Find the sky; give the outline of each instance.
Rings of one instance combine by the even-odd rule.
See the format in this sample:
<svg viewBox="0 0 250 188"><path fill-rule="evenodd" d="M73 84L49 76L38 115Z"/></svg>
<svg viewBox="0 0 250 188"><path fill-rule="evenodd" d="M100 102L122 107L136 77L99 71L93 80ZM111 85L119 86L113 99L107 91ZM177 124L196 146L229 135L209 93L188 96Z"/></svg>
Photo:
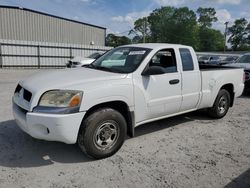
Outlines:
<svg viewBox="0 0 250 188"><path fill-rule="evenodd" d="M6 5L15 6L32 9L43 12L83 22L100 26L107 28L107 33L113 33L119 35L127 35L129 30L133 29L133 24L135 20L141 17L149 15L153 10L162 6L170 6L181 7L186 6L190 9L196 11L198 7L212 7L216 9L218 22L213 25L213 28L218 29L224 32L225 27L224 22L229 21L229 26L233 24L234 20L239 18L246 17L250 22L250 0L0 0L0 5Z"/></svg>

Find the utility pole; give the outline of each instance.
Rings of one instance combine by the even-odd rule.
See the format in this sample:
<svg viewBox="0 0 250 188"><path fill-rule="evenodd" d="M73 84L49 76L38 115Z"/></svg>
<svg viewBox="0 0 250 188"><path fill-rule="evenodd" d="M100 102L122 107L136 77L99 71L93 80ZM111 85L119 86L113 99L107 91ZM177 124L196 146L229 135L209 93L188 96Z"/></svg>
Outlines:
<svg viewBox="0 0 250 188"><path fill-rule="evenodd" d="M228 24L229 22L228 21L224 23L225 25L224 39L225 40L224 47L224 53L226 51L226 47L227 41L226 40L227 36Z"/></svg>

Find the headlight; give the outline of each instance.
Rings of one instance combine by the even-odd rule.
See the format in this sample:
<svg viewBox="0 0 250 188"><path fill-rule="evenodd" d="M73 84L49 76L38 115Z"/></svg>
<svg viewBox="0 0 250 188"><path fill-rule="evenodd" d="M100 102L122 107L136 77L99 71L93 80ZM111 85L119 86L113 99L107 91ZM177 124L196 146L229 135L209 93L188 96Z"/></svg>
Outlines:
<svg viewBox="0 0 250 188"><path fill-rule="evenodd" d="M39 106L54 107L72 107L79 106L81 101L82 96L82 92L78 91L56 90L52 90L54 91L49 91L43 94L40 100L39 105Z"/></svg>
<svg viewBox="0 0 250 188"><path fill-rule="evenodd" d="M51 113L64 113L62 114L69 113L73 113L79 111L80 106L83 92L79 91L69 90L53 90L45 93L41 96L38 106L33 109L34 112Z"/></svg>

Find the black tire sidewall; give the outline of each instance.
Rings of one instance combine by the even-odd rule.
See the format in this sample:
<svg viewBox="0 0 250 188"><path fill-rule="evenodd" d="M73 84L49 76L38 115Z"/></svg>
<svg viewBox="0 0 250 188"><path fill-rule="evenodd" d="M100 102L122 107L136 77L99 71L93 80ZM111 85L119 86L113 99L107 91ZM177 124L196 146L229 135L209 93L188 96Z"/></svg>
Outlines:
<svg viewBox="0 0 250 188"><path fill-rule="evenodd" d="M221 90L220 90L216 98L216 100L212 109L212 114L211 114L213 117L220 118L224 117L227 113L229 109L230 105L230 95L228 91L223 89ZM220 100L223 96L225 97L227 102L226 104L226 108L224 113L220 113L218 108Z"/></svg>
<svg viewBox="0 0 250 188"><path fill-rule="evenodd" d="M90 156L97 159L105 158L110 156L117 152L121 147L124 142L127 130L127 126L125 118L117 111L113 109L109 108L104 108L98 110L94 112L85 119L82 124L83 128L80 131L82 132L78 135L83 137L81 138L83 142L84 143L78 143L81 149ZM97 147L96 146L93 140L93 138L98 127L103 123L110 120L115 121L119 127L118 130L119 132L118 137L115 144L110 148L106 150L102 150Z"/></svg>

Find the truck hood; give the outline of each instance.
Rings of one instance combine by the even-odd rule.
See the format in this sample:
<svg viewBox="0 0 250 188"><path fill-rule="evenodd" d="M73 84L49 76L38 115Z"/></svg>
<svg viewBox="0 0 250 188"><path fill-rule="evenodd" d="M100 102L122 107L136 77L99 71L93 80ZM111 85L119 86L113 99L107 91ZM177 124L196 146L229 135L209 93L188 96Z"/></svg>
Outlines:
<svg viewBox="0 0 250 188"><path fill-rule="evenodd" d="M49 71L41 73L36 74L20 82L20 85L32 92L37 92L43 90L61 89L81 84L94 82L99 81L105 81L125 78L127 74L121 74L103 71L93 69L85 68L80 68L78 69L68 69Z"/></svg>
<svg viewBox="0 0 250 188"><path fill-rule="evenodd" d="M92 63L95 59L83 57L77 56L75 57L70 61L77 62L78 62L82 65L88 64Z"/></svg>

